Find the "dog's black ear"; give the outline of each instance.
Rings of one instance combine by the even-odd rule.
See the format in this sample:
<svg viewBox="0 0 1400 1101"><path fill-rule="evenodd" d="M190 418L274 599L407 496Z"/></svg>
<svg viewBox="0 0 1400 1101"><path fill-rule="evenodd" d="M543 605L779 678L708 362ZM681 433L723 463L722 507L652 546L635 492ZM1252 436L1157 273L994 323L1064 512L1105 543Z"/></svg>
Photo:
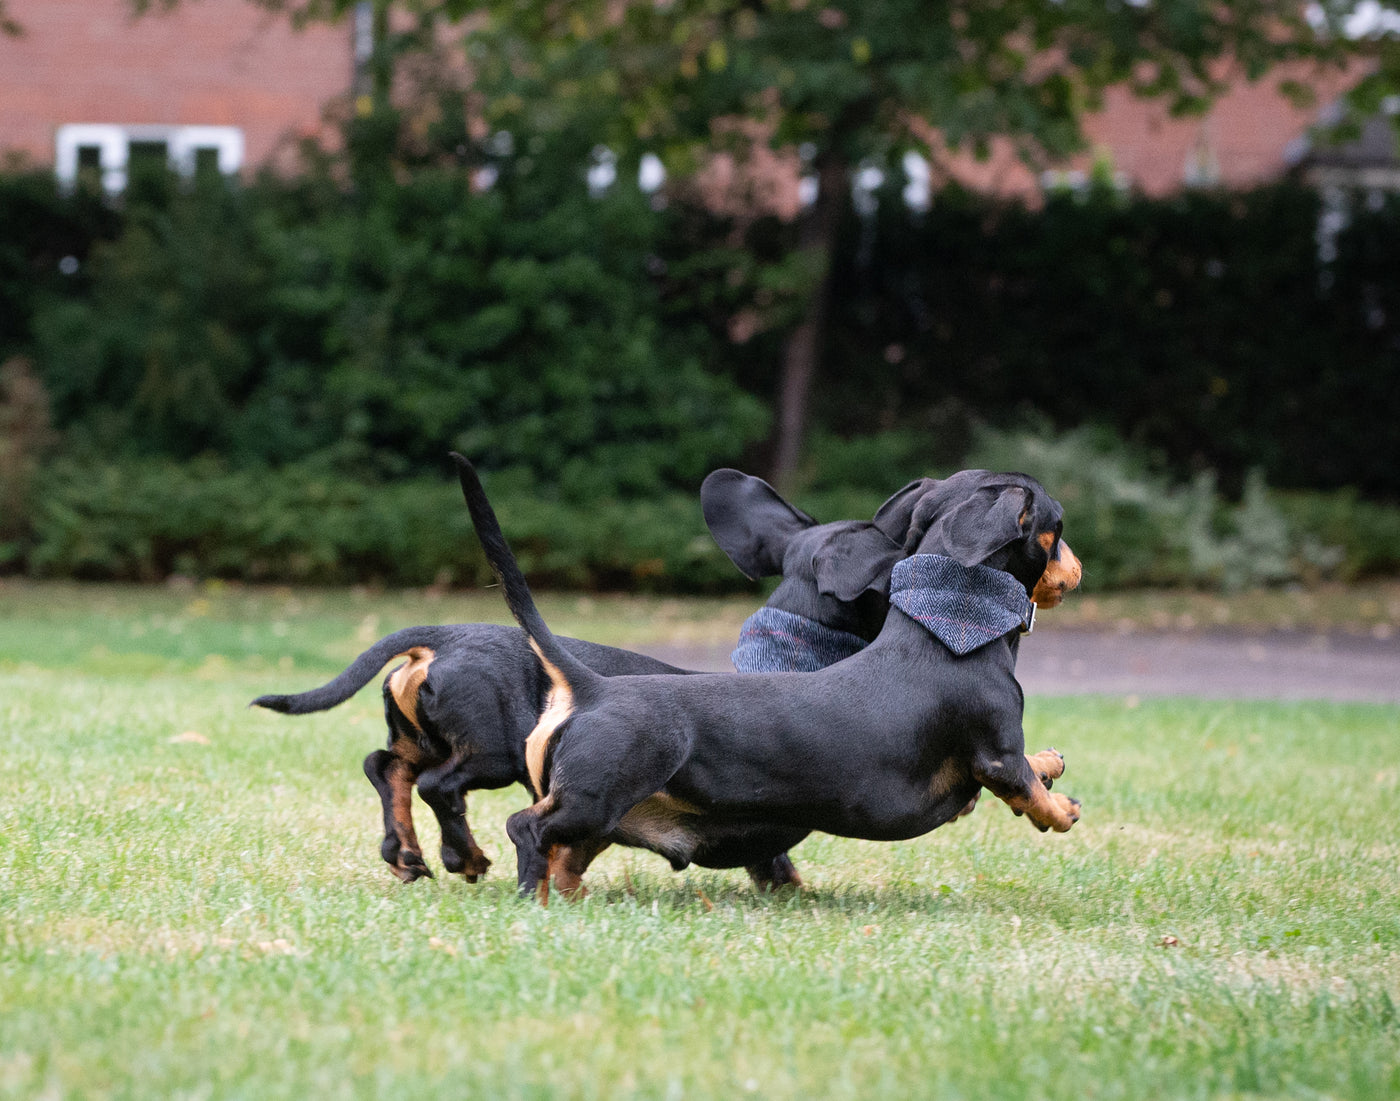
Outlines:
<svg viewBox="0 0 1400 1101"><path fill-rule="evenodd" d="M921 498L940 483L935 479L924 477L911 482L888 498L875 513L872 521L886 536L898 543L903 543L907 536L914 511Z"/></svg>
<svg viewBox="0 0 1400 1101"><path fill-rule="evenodd" d="M819 593L851 603L868 590L887 591L892 567L902 556L901 547L873 523L850 522L830 525L834 530L822 540L812 555L812 568Z"/></svg>
<svg viewBox="0 0 1400 1101"><path fill-rule="evenodd" d="M765 481L733 469L719 469L708 475L701 487L702 514L715 541L740 570L751 579L781 574L784 553L792 536L816 525L816 520L787 502Z"/></svg>
<svg viewBox="0 0 1400 1101"><path fill-rule="evenodd" d="M947 507L947 500L936 494L926 496L914 510L904 550L912 554L928 536L938 551L966 566L979 564L1022 535L1022 519L1029 511L1032 493L1024 487L1004 484L983 486L957 504Z"/></svg>

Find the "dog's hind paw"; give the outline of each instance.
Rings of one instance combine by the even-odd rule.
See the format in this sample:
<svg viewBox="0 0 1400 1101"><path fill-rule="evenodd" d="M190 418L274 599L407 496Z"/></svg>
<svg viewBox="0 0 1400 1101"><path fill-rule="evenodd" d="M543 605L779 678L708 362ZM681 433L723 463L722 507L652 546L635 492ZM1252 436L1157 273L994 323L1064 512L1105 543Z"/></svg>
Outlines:
<svg viewBox="0 0 1400 1101"><path fill-rule="evenodd" d="M435 878L434 874L426 865L420 853L409 850L401 850L398 854L397 859L390 864L390 872L402 882L410 883L419 878Z"/></svg>
<svg viewBox="0 0 1400 1101"><path fill-rule="evenodd" d="M774 891L784 888L802 888L803 880L788 855L784 853L769 861L746 866L749 875L756 888L762 891Z"/></svg>

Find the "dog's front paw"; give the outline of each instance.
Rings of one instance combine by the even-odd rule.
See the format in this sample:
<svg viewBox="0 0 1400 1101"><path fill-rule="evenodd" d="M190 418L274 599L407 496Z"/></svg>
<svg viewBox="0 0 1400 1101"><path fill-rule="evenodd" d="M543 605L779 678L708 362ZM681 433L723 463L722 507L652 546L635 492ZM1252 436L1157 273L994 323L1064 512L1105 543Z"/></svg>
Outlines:
<svg viewBox="0 0 1400 1101"><path fill-rule="evenodd" d="M1033 755L1027 755L1027 760L1036 776L1048 790L1053 787L1053 782L1064 774L1065 764L1063 755L1052 747Z"/></svg>
<svg viewBox="0 0 1400 1101"><path fill-rule="evenodd" d="M1065 820L1062 824L1058 821L1053 824L1053 828L1058 832L1066 832L1081 819L1081 805L1080 801L1072 797L1056 792L1049 796L1055 805L1058 812Z"/></svg>
<svg viewBox="0 0 1400 1101"><path fill-rule="evenodd" d="M471 855L466 865L460 871L467 883L476 883L480 877L485 875L493 862L479 851Z"/></svg>

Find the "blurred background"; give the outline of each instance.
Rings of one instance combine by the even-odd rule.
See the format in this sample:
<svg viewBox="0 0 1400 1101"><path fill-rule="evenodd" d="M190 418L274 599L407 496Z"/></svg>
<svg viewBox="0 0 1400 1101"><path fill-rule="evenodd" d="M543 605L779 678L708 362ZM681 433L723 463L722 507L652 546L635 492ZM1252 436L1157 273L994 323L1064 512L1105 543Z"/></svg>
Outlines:
<svg viewBox="0 0 1400 1101"><path fill-rule="evenodd" d="M1400 575L1400 184L1397 16L1375 4L1207 3L1189 0L824 3L819 0L372 0L0 0L0 574L82 579L203 579L444 587L487 577L444 455L455 448L477 461L531 578L561 588L723 593L746 584L704 533L695 490L708 470L730 464L764 476L820 519L863 516L910 478L973 465L1034 473L1066 504L1089 590L1163 585L1220 591Z"/></svg>

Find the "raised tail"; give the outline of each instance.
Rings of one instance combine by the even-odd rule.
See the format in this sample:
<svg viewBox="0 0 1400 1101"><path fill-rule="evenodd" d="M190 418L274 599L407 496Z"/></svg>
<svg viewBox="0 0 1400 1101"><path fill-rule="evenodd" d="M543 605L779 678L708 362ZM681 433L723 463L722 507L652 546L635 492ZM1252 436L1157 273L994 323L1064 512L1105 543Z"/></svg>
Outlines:
<svg viewBox="0 0 1400 1101"><path fill-rule="evenodd" d="M321 687L297 694L273 694L260 696L250 704L286 714L305 714L329 709L347 700L373 679L388 662L415 647L439 648L451 639L454 628L447 626L417 626L402 629L384 637L358 656L342 673Z"/></svg>
<svg viewBox="0 0 1400 1101"><path fill-rule="evenodd" d="M528 636L540 659L558 669L575 689L590 684L601 677L562 646L552 633L537 609L528 585L504 536L474 467L460 454L452 452L451 457L457 465L461 485L469 512L489 565L502 585L509 610Z"/></svg>

